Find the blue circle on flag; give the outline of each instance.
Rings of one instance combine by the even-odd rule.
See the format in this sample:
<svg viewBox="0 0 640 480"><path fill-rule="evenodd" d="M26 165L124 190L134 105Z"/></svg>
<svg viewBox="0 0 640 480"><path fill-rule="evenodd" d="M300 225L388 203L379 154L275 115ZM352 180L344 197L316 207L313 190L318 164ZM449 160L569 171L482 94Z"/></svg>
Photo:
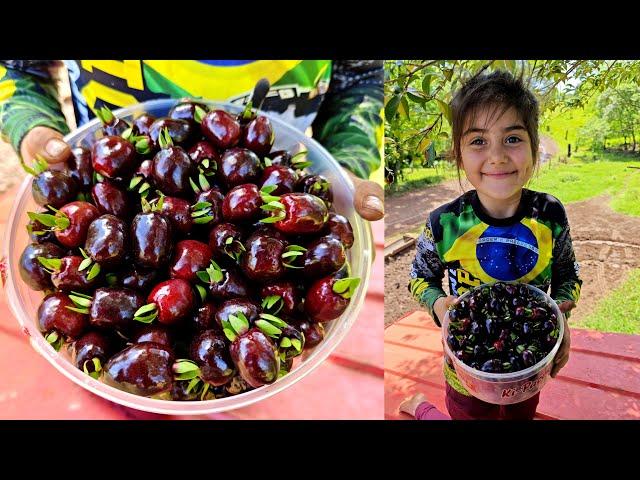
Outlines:
<svg viewBox="0 0 640 480"><path fill-rule="evenodd" d="M521 278L534 268L538 260L538 242L531 230L521 223L506 227L489 226L479 238L476 247L476 255L479 263L484 272L496 280L511 281Z"/></svg>

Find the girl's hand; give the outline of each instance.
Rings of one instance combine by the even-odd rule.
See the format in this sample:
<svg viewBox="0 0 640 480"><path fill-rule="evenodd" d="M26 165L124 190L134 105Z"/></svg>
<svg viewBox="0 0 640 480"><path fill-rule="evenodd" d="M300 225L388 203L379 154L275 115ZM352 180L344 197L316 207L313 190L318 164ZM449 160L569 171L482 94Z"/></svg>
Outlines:
<svg viewBox="0 0 640 480"><path fill-rule="evenodd" d="M559 371L565 366L569 359L570 351L570 331L567 319L564 316L564 333L562 342L554 360L553 366L550 374L552 378L555 378ZM563 314L573 309L576 305L574 301L565 301L557 305Z"/></svg>
<svg viewBox="0 0 640 480"><path fill-rule="evenodd" d="M373 221L380 220L384 215L384 193L381 186L375 182L358 178L346 169L349 176L353 182L355 187L354 207L359 215L366 220Z"/></svg>
<svg viewBox="0 0 640 480"><path fill-rule="evenodd" d="M458 297L452 296L450 296L438 298L434 304L433 308L435 313L440 321L441 324L444 319L447 309L457 301Z"/></svg>
<svg viewBox="0 0 640 480"><path fill-rule="evenodd" d="M59 132L50 128L42 126L37 126L29 131L22 140L20 148L20 153L25 163L30 164L37 155L41 155L50 164L58 164L67 160L71 154L71 149L63 140L63 135Z"/></svg>

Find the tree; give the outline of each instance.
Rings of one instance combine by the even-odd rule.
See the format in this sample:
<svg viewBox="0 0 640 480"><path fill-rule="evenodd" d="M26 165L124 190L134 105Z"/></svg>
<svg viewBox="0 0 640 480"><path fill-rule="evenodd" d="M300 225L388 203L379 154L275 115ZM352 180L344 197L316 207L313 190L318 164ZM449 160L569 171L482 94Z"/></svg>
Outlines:
<svg viewBox="0 0 640 480"><path fill-rule="evenodd" d="M625 139L625 148L627 138L632 138L632 151L636 151L637 141L636 136L640 123L640 87L634 84L619 85L617 88L611 88L603 92L599 97L597 103L597 108L601 117L607 124L611 132Z"/></svg>

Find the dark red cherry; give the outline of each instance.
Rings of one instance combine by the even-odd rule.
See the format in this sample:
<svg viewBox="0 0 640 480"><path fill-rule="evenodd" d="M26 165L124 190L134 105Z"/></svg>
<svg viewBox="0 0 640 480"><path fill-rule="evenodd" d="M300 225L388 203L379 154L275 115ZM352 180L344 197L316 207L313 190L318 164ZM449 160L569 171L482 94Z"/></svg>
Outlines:
<svg viewBox="0 0 640 480"><path fill-rule="evenodd" d="M203 119L201 125L201 131L216 148L221 149L227 149L237 145L240 139L241 131L240 125L236 118L230 114L222 110L214 110L207 113Z"/></svg>
<svg viewBox="0 0 640 480"><path fill-rule="evenodd" d="M260 177L261 171L261 166L259 157L249 149L236 147L226 150L222 155L219 162L218 177L228 190L236 186L251 183L256 183Z"/></svg>
<svg viewBox="0 0 640 480"><path fill-rule="evenodd" d="M225 301L221 304L215 314L215 322L219 327L223 327L223 322L229 321L229 315L238 315L238 313L242 313L249 322L250 325L253 325L255 321L259 319L259 315L261 311L260 307L250 300L243 298L236 298Z"/></svg>
<svg viewBox="0 0 640 480"><path fill-rule="evenodd" d="M278 239L261 235L254 234L245 241L245 251L242 256L240 264L243 272L249 279L261 282L268 282L277 280L285 274L285 267L282 258L284 253L285 245Z"/></svg>
<svg viewBox="0 0 640 480"><path fill-rule="evenodd" d="M303 258L304 266L304 274L306 278L316 278L326 276L336 272L345 264L346 258L346 253L341 241L333 237L320 237L307 245L307 250L304 254Z"/></svg>
<svg viewBox="0 0 640 480"><path fill-rule="evenodd" d="M143 325L136 330L132 337L132 342L135 343L152 342L164 346L169 352L173 352L173 346L172 336L169 330L166 326L159 324L155 324L153 325Z"/></svg>
<svg viewBox="0 0 640 480"><path fill-rule="evenodd" d="M185 150L178 146L171 146L161 149L154 157L152 168L152 177L155 185L166 195L172 195L183 194L189 191L191 188L189 180L194 171L194 163L185 151Z"/></svg>
<svg viewBox="0 0 640 480"><path fill-rule="evenodd" d="M96 286L97 278L87 279L88 269L80 271L79 268L84 259L82 256L67 256L60 259L59 268L55 269L51 276L53 286L57 289L67 291L87 291Z"/></svg>
<svg viewBox="0 0 640 480"><path fill-rule="evenodd" d="M298 176L295 170L291 168L282 166L267 166L263 172L260 184L261 188L273 185L277 187L270 195L281 195L285 193L290 193L294 191L298 180Z"/></svg>
<svg viewBox="0 0 640 480"><path fill-rule="evenodd" d="M80 146L72 149L70 158L67 162L65 171L76 183L80 191L87 192L90 190L93 184L93 170L91 152L89 149Z"/></svg>
<svg viewBox="0 0 640 480"><path fill-rule="evenodd" d="M325 333L323 324L309 321L310 320L304 320L294 321L293 324L295 326L304 334L305 340L304 349L310 349L318 345L324 338Z"/></svg>
<svg viewBox="0 0 640 480"><path fill-rule="evenodd" d="M324 231L325 235L333 236L339 239L343 244L345 249L350 249L354 242L354 236L352 227L348 219L341 215L333 212L329 212L328 217L327 224Z"/></svg>
<svg viewBox="0 0 640 480"><path fill-rule="evenodd" d="M328 211L324 202L319 198L313 195L304 193L289 193L281 196L279 202L284 205L284 211L276 213L282 215L282 219L273 223L273 226L280 231L287 234L310 234L319 233L325 227L328 217Z"/></svg>
<svg viewBox="0 0 640 480"><path fill-rule="evenodd" d="M155 303L158 314L157 318L160 323L167 325L172 325L189 316L195 303L195 298L190 284L184 280L180 279L172 279L160 283L152 290L147 299L148 304Z"/></svg>
<svg viewBox="0 0 640 480"><path fill-rule="evenodd" d="M32 195L34 200L38 205L43 206L49 205L55 208L59 208L68 203L74 200L78 191L78 186L73 178L63 171L54 171L47 170L36 175L33 180L32 185Z"/></svg>
<svg viewBox="0 0 640 480"><path fill-rule="evenodd" d="M262 211L260 207L264 204L263 203L260 192L255 184L247 184L234 187L228 192L224 198L222 208L222 212L224 220L231 223L250 221L259 217Z"/></svg>
<svg viewBox="0 0 640 480"><path fill-rule="evenodd" d="M190 346L190 353L189 357L197 364L200 370L200 378L211 385L218 386L224 385L230 382L235 373L235 367L231 358L226 338L220 333L213 330L207 330L202 332L194 338Z"/></svg>
<svg viewBox="0 0 640 480"><path fill-rule="evenodd" d="M331 185L327 178L321 175L315 174L311 174L303 177L298 182L296 190L302 192L314 195L322 199L326 203L327 208L331 208L333 201L333 194L331 189Z"/></svg>
<svg viewBox="0 0 640 480"><path fill-rule="evenodd" d="M176 244L174 255L170 265L169 273L171 278L180 278L192 283L196 283L198 279L195 272L206 269L210 262L212 257L212 252L209 246L205 243L194 240L183 240Z"/></svg>
<svg viewBox="0 0 640 480"><path fill-rule="evenodd" d="M312 320L318 322L327 322L339 317L346 309L350 302L350 299L359 283L359 279L355 278L350 278L338 279L334 277L325 277L314 282L307 292L305 299L305 311Z"/></svg>
<svg viewBox="0 0 640 480"><path fill-rule="evenodd" d="M171 257L173 241L171 225L168 219L163 215L157 212L150 212L137 214L134 218L131 225L132 251L134 256L134 260L139 266L156 269L167 264Z"/></svg>
<svg viewBox="0 0 640 480"><path fill-rule="evenodd" d="M20 276L25 283L33 290L45 290L51 288L52 286L50 273L46 270L44 266L37 258L42 257L49 259L55 259L63 257L65 253L61 247L52 243L45 243L40 244L34 243L27 245L20 256L19 265Z"/></svg>
<svg viewBox="0 0 640 480"><path fill-rule="evenodd" d="M104 182L100 182L95 184L92 189L92 197L95 205L101 214L110 214L123 219L129 218L130 209L128 204L129 200L126 193L121 189L111 182L105 180Z"/></svg>
<svg viewBox="0 0 640 480"><path fill-rule="evenodd" d="M100 328L121 330L123 332L127 332L133 325L133 318L136 311L144 305L144 298L142 294L136 291L119 287L107 287L97 289L94 294L90 309L90 322L92 326Z"/></svg>
<svg viewBox="0 0 640 480"><path fill-rule="evenodd" d="M79 247L85 243L89 226L95 219L99 217L100 213L96 207L88 202L81 201L77 201L64 205L56 216L66 217L68 221L68 227L61 229L56 229L55 234L58 241L64 246L71 248Z"/></svg>
<svg viewBox="0 0 640 480"><path fill-rule="evenodd" d="M192 323L197 331L209 330L216 327L215 315L217 310L217 308L213 302L207 302L199 308L192 316Z"/></svg>
<svg viewBox="0 0 640 480"><path fill-rule="evenodd" d="M87 238L85 244L85 250L93 260L102 266L110 267L119 265L124 259L128 242L128 234L125 222L110 214L106 214L99 217L92 222L89 227L87 233Z"/></svg>
<svg viewBox="0 0 640 480"><path fill-rule="evenodd" d="M133 125L137 133L141 135L148 135L150 131L151 125L155 122L156 118L152 115L147 113L145 113L140 116L134 120Z"/></svg>
<svg viewBox="0 0 640 480"><path fill-rule="evenodd" d="M242 378L251 386L255 388L272 383L277 379L280 364L275 345L263 332L256 328L251 328L245 333L237 337L232 343L230 347L231 356Z"/></svg>
<svg viewBox="0 0 640 480"><path fill-rule="evenodd" d="M39 307L37 314L39 330L43 333L47 333L55 331L73 340L81 336L88 325L88 318L83 314L69 309L66 307L74 307L74 304L67 295L61 292L56 292L45 297Z"/></svg>
<svg viewBox="0 0 640 480"><path fill-rule="evenodd" d="M91 375L93 373L94 378L98 378L103 365L105 365L113 352L114 344L113 339L107 334L101 332L91 331L83 335L73 343L73 355L74 363L78 369L82 370ZM101 370L96 370L97 366Z"/></svg>
<svg viewBox="0 0 640 480"><path fill-rule="evenodd" d="M212 228L209 234L209 246L212 252L213 258L217 260L221 260L225 258L229 258L235 261L239 260L242 253L245 249L242 240L242 236L240 230L234 225L230 223L219 223Z"/></svg>
<svg viewBox="0 0 640 480"><path fill-rule="evenodd" d="M242 140L243 146L251 150L256 154L261 157L268 154L270 151L275 139L275 134L270 121L266 116L258 116L248 123L243 130Z"/></svg>
<svg viewBox="0 0 640 480"><path fill-rule="evenodd" d="M264 300L270 297L278 296L280 299L273 306L270 310L274 311L276 315L291 315L297 312L302 302L302 300L297 288L291 281L279 281L263 285L260 289L260 297ZM265 308L264 301L263 303L263 308Z"/></svg>
<svg viewBox="0 0 640 480"><path fill-rule="evenodd" d="M105 136L95 142L92 148L92 158L94 171L107 178L117 178L126 177L132 174L137 166L137 154L134 145L120 136Z"/></svg>
<svg viewBox="0 0 640 480"><path fill-rule="evenodd" d="M159 137L161 132L166 128L172 140L175 145L184 146L189 141L194 130L190 123L187 121L179 119L163 118L158 118L153 123L149 129L149 135L155 147L159 146Z"/></svg>

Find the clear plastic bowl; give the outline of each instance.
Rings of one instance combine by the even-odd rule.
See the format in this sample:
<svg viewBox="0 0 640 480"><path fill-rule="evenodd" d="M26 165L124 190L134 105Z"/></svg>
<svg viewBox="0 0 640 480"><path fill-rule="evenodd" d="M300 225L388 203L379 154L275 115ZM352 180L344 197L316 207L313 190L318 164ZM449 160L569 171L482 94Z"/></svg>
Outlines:
<svg viewBox="0 0 640 480"><path fill-rule="evenodd" d="M233 396L214 400L185 402L154 399L131 394L105 384L88 376L74 366L65 348L57 352L46 341L38 329L36 316L37 310L43 298L43 292L31 290L22 280L19 273L19 259L29 240L25 226L29 220L26 212L40 208L32 199L31 188L32 177L27 177L21 185L9 217L3 248L3 255L6 262L6 293L11 310L30 339L32 346L62 374L82 387L110 401L132 408L155 413L179 415L191 415L221 412L246 406L275 395L299 381L320 365L336 348L345 337L354 323L363 305L369 282L373 250L370 224L357 215L353 207L354 186L342 168L322 146L296 129L265 112L260 113L270 117L275 131L276 143L273 148L293 150L300 148L308 150L307 159L314 163L308 170L324 175L332 183L335 210L349 219L353 228L354 245L348 252L353 277L361 277L361 282L348 307L341 317L325 325L325 338L318 346L296 358L292 370L286 375L272 384ZM177 102L176 98L151 101L115 111L116 116L129 120L146 112L158 117L165 116L170 108ZM79 145L90 146L101 124L96 118L64 138L73 147ZM198 100L233 113L239 112L243 109L236 105Z"/></svg>
<svg viewBox="0 0 640 480"><path fill-rule="evenodd" d="M492 404L507 405L525 401L533 396L541 390L547 381L552 367L552 362L561 344L564 333L564 316L553 299L543 291L531 285L525 285L552 306L560 327L558 339L554 347L541 361L526 369L511 373L488 373L477 370L465 364L454 355L446 341L449 323L449 312L445 314L442 327L443 342L445 353L453 364L458 378L465 388L475 397ZM458 298L457 303L468 297L475 290L470 290ZM477 289L493 284L483 284L475 289Z"/></svg>

